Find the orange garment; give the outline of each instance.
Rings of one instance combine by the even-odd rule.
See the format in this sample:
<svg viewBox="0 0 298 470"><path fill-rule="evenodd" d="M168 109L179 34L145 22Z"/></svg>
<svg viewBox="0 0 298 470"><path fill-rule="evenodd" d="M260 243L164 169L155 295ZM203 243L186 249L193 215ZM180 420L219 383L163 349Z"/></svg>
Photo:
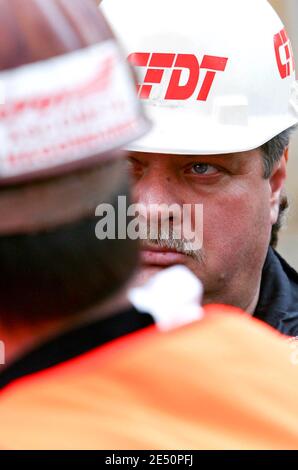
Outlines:
<svg viewBox="0 0 298 470"><path fill-rule="evenodd" d="M157 332L154 326L109 343L80 357L46 371L19 380L4 389L0 396L0 448L5 449L251 449L298 449L298 368L291 361L291 349L284 338L267 326L229 307L210 306L205 309L205 317L200 321L166 333Z"/></svg>

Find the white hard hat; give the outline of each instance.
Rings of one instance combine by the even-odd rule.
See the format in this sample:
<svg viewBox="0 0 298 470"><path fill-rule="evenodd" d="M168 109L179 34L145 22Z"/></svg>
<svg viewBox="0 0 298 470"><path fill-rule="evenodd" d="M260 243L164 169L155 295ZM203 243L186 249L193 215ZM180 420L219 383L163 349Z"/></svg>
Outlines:
<svg viewBox="0 0 298 470"><path fill-rule="evenodd" d="M134 65L137 73L139 95L154 126L151 132L131 146L130 150L148 152L182 154L220 154L244 151L259 147L275 136L298 122L298 88L295 79L294 60L290 42L280 19L266 0L104 0L101 5L107 18L123 44L130 62Z"/></svg>

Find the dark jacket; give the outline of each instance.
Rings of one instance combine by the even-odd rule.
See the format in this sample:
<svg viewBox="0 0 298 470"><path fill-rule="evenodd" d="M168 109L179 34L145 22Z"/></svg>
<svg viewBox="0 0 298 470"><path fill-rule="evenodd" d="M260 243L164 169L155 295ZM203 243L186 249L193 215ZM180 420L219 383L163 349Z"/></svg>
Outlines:
<svg viewBox="0 0 298 470"><path fill-rule="evenodd" d="M253 316L267 323L284 334L292 336L298 336L298 275L296 271L288 265L286 261L275 251L270 247L266 259L263 270L259 301Z"/></svg>

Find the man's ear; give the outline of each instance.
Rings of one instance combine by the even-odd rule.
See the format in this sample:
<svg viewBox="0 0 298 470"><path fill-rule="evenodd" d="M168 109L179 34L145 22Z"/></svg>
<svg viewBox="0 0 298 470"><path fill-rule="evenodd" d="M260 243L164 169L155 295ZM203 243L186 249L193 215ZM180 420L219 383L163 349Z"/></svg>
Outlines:
<svg viewBox="0 0 298 470"><path fill-rule="evenodd" d="M279 162L275 164L274 169L271 176L269 181L271 190L270 207L270 216L272 225L276 223L278 218L279 213L279 209L281 197L285 182L287 174L288 148L288 146L284 151L282 158Z"/></svg>

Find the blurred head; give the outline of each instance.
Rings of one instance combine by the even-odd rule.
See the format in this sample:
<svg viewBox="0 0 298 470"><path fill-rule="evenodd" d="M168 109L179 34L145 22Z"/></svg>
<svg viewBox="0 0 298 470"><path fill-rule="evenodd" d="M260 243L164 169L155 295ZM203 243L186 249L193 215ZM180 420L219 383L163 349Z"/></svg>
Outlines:
<svg viewBox="0 0 298 470"><path fill-rule="evenodd" d="M0 110L0 124L5 133L6 142L19 138L18 148L13 157L3 150L0 165L0 309L2 321L8 324L20 321L34 322L73 315L103 300L117 290L131 275L136 265L137 249L135 242L128 240L98 240L95 235L95 209L101 203L113 203L119 194L129 196L128 179L124 170L123 153L116 149L144 132L144 121L135 102L120 100L114 93L114 82L123 74L122 86L130 98L134 87L128 72L122 63L110 29L92 0L0 0L1 41L0 46L0 80L3 79L10 94ZM90 75L84 83L84 72L77 68L77 75L72 74L75 61L81 61ZM58 77L58 88L52 89L55 77L52 67L59 71L69 68L69 75ZM21 77L29 77L28 90L19 83ZM91 80L93 68L102 81L99 86L97 80ZM115 113L115 106L118 106L118 121L111 118ZM109 64L108 72L103 74L101 69ZM31 90L35 79L38 91ZM92 47L104 45L94 53ZM82 52L82 56L71 55L75 52ZM82 83L77 83L78 76L82 76ZM95 132L90 140L90 129ZM82 108L85 115L78 114ZM51 142L60 142L55 147Z"/></svg>

